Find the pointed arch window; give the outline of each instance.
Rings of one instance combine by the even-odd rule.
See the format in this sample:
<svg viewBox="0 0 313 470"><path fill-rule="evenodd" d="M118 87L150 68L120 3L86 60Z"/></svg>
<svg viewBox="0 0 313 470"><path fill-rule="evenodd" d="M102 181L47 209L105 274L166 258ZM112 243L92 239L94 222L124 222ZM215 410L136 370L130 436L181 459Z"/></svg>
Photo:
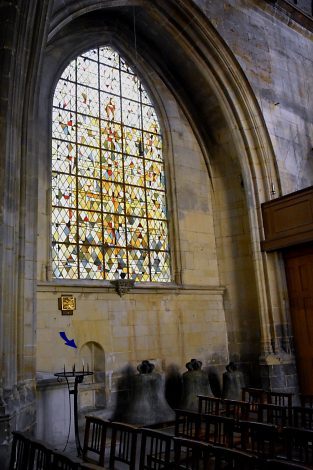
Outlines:
<svg viewBox="0 0 313 470"><path fill-rule="evenodd" d="M86 279L111 280L122 277L149 282L167 282L171 281L165 177L160 125L153 104L139 78L115 50L107 46L92 49L72 60L62 74L56 86L53 101L52 132L52 270L54 279Z"/></svg>

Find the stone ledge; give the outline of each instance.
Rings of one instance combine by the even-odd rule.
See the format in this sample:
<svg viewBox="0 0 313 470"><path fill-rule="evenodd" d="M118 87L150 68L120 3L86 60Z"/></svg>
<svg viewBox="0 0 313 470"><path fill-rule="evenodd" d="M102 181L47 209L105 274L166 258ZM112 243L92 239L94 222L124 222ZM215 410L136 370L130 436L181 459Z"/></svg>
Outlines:
<svg viewBox="0 0 313 470"><path fill-rule="evenodd" d="M36 390L40 390L49 388L62 387L62 386L67 387L67 384L65 380L64 379L64 383L62 382L58 382L57 377L50 376L52 377L48 378L43 378L45 379L39 378L41 379L38 378L36 382Z"/></svg>
<svg viewBox="0 0 313 470"><path fill-rule="evenodd" d="M265 0L265 2L273 6L287 14L288 18L294 21L299 24L304 28L313 33L313 17L312 17L305 13L301 10L287 1L285 0Z"/></svg>
<svg viewBox="0 0 313 470"><path fill-rule="evenodd" d="M146 284L137 283L128 294L138 294L147 293L162 294L166 293L185 294L197 292L205 294L209 293L222 295L225 291L226 287L222 286L188 285L181 285L170 283L171 284L151 283L144 283ZM71 281L59 283L60 282L37 282L37 292L54 292L58 293L62 292L87 293L98 292L101 290L102 292L115 293L114 287L110 285L109 281L104 281L100 283L81 280L82 281Z"/></svg>

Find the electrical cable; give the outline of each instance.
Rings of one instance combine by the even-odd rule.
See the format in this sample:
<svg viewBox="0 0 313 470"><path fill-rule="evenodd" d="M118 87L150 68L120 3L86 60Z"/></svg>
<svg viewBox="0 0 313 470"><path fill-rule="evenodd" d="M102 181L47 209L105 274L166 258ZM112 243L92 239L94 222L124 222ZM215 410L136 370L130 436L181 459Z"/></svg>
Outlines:
<svg viewBox="0 0 313 470"><path fill-rule="evenodd" d="M69 422L68 433L66 442L65 446L63 450L63 453L66 449L69 441L71 426L71 418L72 414L71 409L71 396L69 382L67 377L66 376L67 388L68 386L69 402L69 407L70 417Z"/></svg>

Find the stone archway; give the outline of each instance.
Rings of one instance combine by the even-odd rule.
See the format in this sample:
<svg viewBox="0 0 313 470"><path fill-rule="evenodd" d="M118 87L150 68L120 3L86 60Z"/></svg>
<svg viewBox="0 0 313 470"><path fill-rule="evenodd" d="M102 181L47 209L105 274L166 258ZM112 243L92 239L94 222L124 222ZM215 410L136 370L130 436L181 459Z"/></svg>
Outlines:
<svg viewBox="0 0 313 470"><path fill-rule="evenodd" d="M1 368L4 375L2 412L6 429L2 434L5 447L9 439L12 415L17 416L17 422L31 428L35 421L34 412L35 363L36 279L37 192L38 170L38 143L44 133L38 118L39 89L45 86L46 77L42 75L41 62L55 43L67 36L75 52L76 34L91 31L82 36L82 41L96 39L99 29L117 34L122 28L121 41L131 39L134 48L134 12L135 8L138 56L148 60L176 97L194 129L207 161L208 172L217 172L221 163L216 152L217 161L213 166L209 157L211 148L219 145L221 135L228 135L243 182L255 281L261 337L261 353L267 357L273 355L276 338L274 328L275 316L284 316L278 293L280 282L275 256L262 254L260 248L262 233L260 203L270 199L272 183L279 189L279 182L276 176L274 154L258 103L243 73L231 52L210 23L192 2L168 0L114 0L98 2L92 0L70 1L53 10L51 1L33 1L19 10L20 2L5 2L10 10L11 23L16 27L7 30L8 51L4 59L6 73L1 77L5 107L1 108L1 128L4 142L2 164L2 204L1 221L4 228L1 253L2 286L1 309ZM27 415L27 422L22 418Z"/></svg>
<svg viewBox="0 0 313 470"><path fill-rule="evenodd" d="M254 313L255 322L253 326L260 329L260 355L270 361L279 348L277 342L274 324L277 319L284 318L283 305L278 294L280 279L275 274L278 268L276 257L261 253L260 242L263 234L260 204L271 198L272 187L279 191L279 182L276 176L275 157L259 105L249 84L236 59L208 20L193 3L158 0L152 4L148 1L111 1L99 3L86 0L77 5L73 1L53 14L49 35L49 47L63 42L66 36L67 43L72 45L74 55L77 31L88 30L88 34L81 34L80 47L99 40L99 30L110 36L111 43L120 42L129 48L136 49L137 66L142 68L147 60L172 92L187 116L206 158L208 170L212 178L213 191L226 163L235 169L244 193L241 203L245 214L248 233L246 241L249 245L253 287L257 304ZM216 208L216 221L220 217ZM229 325L233 321L230 314ZM137 31L134 38L134 25ZM251 275L246 277L251 281Z"/></svg>
<svg viewBox="0 0 313 470"><path fill-rule="evenodd" d="M86 371L87 367L90 371L94 372L89 381L87 376L88 385L82 384L80 394L80 408L96 408L105 407L106 403L105 382L105 354L101 345L96 342L91 341L82 345L79 351L80 360Z"/></svg>

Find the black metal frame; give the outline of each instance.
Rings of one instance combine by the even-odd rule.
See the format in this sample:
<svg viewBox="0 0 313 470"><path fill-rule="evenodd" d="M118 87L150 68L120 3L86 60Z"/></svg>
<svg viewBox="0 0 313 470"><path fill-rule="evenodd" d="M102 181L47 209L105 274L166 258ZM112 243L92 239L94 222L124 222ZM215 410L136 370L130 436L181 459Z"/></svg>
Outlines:
<svg viewBox="0 0 313 470"><path fill-rule="evenodd" d="M77 452L77 456L80 457L82 453L82 447L80 443L79 435L78 422L78 404L77 400L78 396L78 384L83 382L85 376L93 375L93 372L89 371L75 371L75 367L72 371L66 371L60 372L53 374L58 378L58 382L62 382L62 379L65 379L68 387L69 395L73 395L74 399L74 420L75 440ZM74 383L68 380L74 377ZM70 385L75 385L71 390ZM71 408L70 411L71 414Z"/></svg>

